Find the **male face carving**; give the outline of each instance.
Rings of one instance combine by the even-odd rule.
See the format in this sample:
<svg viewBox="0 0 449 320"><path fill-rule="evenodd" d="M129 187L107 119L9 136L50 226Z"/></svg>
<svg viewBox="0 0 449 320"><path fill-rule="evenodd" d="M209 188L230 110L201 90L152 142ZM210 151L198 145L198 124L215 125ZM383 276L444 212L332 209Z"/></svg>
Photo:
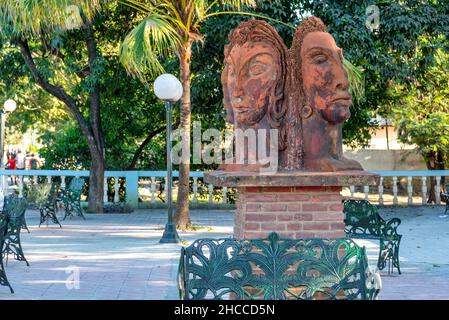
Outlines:
<svg viewBox="0 0 449 320"><path fill-rule="evenodd" d="M225 90L227 90L229 101L231 105L236 123L249 126L258 123L264 116L267 112L268 107L270 103L270 95L273 95L273 91L280 76L279 55L271 46L261 42L246 42L241 46L236 44L230 52L226 60L227 66L227 78Z"/></svg>
<svg viewBox="0 0 449 320"><path fill-rule="evenodd" d="M337 47L334 39L328 32L310 32L305 37L302 46L301 52L303 84L307 102L312 108L319 112L324 119L333 124L339 124L349 119L350 115L349 107L351 106L352 102L349 92L349 84L346 72L343 67L343 58L341 49Z"/></svg>

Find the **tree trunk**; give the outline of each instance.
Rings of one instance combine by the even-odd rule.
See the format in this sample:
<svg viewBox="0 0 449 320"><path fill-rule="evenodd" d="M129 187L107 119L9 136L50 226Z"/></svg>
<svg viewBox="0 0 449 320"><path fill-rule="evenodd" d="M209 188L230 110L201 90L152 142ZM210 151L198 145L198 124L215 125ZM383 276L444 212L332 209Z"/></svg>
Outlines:
<svg viewBox="0 0 449 320"><path fill-rule="evenodd" d="M430 152L424 156L428 170L443 170L445 169L444 158L442 153L438 151L436 152ZM427 203L436 203L435 186L436 188L436 178L434 177L430 177L430 188ZM444 177L442 177L441 184L443 187L445 183Z"/></svg>
<svg viewBox="0 0 449 320"><path fill-rule="evenodd" d="M104 203L103 204L104 186L105 157L104 142L101 121L101 103L99 79L93 78L94 84L89 94L90 106L90 126L92 130L94 143L89 140L89 145L91 152L91 164L89 180L89 195L88 204L89 210L98 213L103 213ZM88 21L84 15L82 15L83 23L82 27L87 48L89 67L93 72L88 77L95 77L95 65L99 58L96 42L94 36L94 32L93 27L90 21Z"/></svg>
<svg viewBox="0 0 449 320"><path fill-rule="evenodd" d="M192 41L188 41L181 50L180 55L180 65L181 81L183 88L183 94L181 102L180 127L183 131L182 147L183 153L182 160L179 166L178 192L175 219L176 224L179 229L184 230L188 229L192 226L189 213L189 198L190 188L189 183L190 161L190 133L191 113L190 90L190 73L191 51ZM184 151L188 151L188 155L184 155Z"/></svg>
<svg viewBox="0 0 449 320"><path fill-rule="evenodd" d="M89 188L88 207L91 212L99 213L103 213L104 205L103 201L104 189L104 180L105 164L102 155L97 152L91 152L92 157L89 180Z"/></svg>

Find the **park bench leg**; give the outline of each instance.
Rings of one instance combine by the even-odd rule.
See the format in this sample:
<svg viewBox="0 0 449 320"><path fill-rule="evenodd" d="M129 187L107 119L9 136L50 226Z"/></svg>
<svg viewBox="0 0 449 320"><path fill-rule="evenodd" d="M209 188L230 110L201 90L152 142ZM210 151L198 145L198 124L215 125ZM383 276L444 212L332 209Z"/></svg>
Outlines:
<svg viewBox="0 0 449 320"><path fill-rule="evenodd" d="M25 257L23 251L21 244L20 237L20 235L13 235L5 240L5 247L4 252L6 255L6 263L7 265L9 254L13 254L15 260L21 261L25 261L28 267L29 263Z"/></svg>
<svg viewBox="0 0 449 320"><path fill-rule="evenodd" d="M77 215L85 220L86 220L85 216L83 214L80 201L79 200L75 202L75 209L77 213Z"/></svg>
<svg viewBox="0 0 449 320"><path fill-rule="evenodd" d="M392 259L393 265L393 267L397 268L399 274L401 274L399 258L399 249L401 240L401 236L396 240L394 242L393 255Z"/></svg>
<svg viewBox="0 0 449 320"><path fill-rule="evenodd" d="M22 229L26 229L29 234L30 232L30 231L27 226L25 218L24 217L23 226L22 224Z"/></svg>
<svg viewBox="0 0 449 320"><path fill-rule="evenodd" d="M378 263L377 265L379 270L381 270L385 269L386 265L386 262L388 258L388 251L385 247L385 243L384 243L383 239L380 239L380 245L379 252Z"/></svg>
<svg viewBox="0 0 449 320"><path fill-rule="evenodd" d="M12 294L14 291L7 278L5 270L3 263L2 257L0 257L1 260L0 261L1 266L0 275L0 285L4 286L8 286Z"/></svg>
<svg viewBox="0 0 449 320"><path fill-rule="evenodd" d="M388 267L388 274L393 273L393 268L397 268L399 274L401 274L399 263L399 247L401 238L400 236L395 239L386 240L381 237L380 244L379 257L378 266L379 270L385 269L387 260L389 264Z"/></svg>

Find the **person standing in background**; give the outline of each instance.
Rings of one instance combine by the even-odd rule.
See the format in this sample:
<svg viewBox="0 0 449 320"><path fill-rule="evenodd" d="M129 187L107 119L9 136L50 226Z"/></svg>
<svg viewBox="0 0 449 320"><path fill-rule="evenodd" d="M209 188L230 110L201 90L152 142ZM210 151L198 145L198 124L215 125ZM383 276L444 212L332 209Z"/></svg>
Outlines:
<svg viewBox="0 0 449 320"><path fill-rule="evenodd" d="M14 154L10 153L8 153L8 159L6 164L8 169L13 170L17 169L16 168L16 159ZM12 175L11 176L11 184L16 184L17 182L16 176Z"/></svg>
<svg viewBox="0 0 449 320"><path fill-rule="evenodd" d="M25 168L25 155L20 151L22 150L18 150L17 156L16 159L16 169L19 170L24 170Z"/></svg>
<svg viewBox="0 0 449 320"><path fill-rule="evenodd" d="M38 158L38 156L37 158L33 152L29 161L29 166L31 170L35 170L40 168L41 164Z"/></svg>

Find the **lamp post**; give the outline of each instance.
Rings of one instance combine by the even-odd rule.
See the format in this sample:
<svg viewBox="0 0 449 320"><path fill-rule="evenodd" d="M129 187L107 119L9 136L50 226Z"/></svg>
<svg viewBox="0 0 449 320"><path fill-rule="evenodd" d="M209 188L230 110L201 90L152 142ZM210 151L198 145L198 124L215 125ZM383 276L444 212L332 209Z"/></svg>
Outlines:
<svg viewBox="0 0 449 320"><path fill-rule="evenodd" d="M0 110L1 124L0 145L1 157L0 162L0 166L3 170L4 168L4 141L5 129L6 117L6 113L12 112L16 109L17 105L15 101L11 99L8 100L4 102L4 108Z"/></svg>
<svg viewBox="0 0 449 320"><path fill-rule="evenodd" d="M173 103L177 102L181 97L183 93L182 85L176 77L170 74L163 74L156 79L154 83L154 91L157 97L165 102L167 125L166 152L167 152L167 168L166 187L167 193L168 215L168 220L162 237L159 242L162 243L179 243L179 238L174 221L172 199L172 157L171 153L172 147L171 141L172 131L172 113Z"/></svg>
<svg viewBox="0 0 449 320"><path fill-rule="evenodd" d="M6 115L7 113L12 112L16 109L17 105L15 101L11 99L5 101L3 108L3 109L0 110L0 121L1 125L0 134L0 150L1 154L0 161L0 169L4 169L5 166L4 161L4 139L5 133ZM3 192L6 182L4 174L1 179L1 191L3 194Z"/></svg>

